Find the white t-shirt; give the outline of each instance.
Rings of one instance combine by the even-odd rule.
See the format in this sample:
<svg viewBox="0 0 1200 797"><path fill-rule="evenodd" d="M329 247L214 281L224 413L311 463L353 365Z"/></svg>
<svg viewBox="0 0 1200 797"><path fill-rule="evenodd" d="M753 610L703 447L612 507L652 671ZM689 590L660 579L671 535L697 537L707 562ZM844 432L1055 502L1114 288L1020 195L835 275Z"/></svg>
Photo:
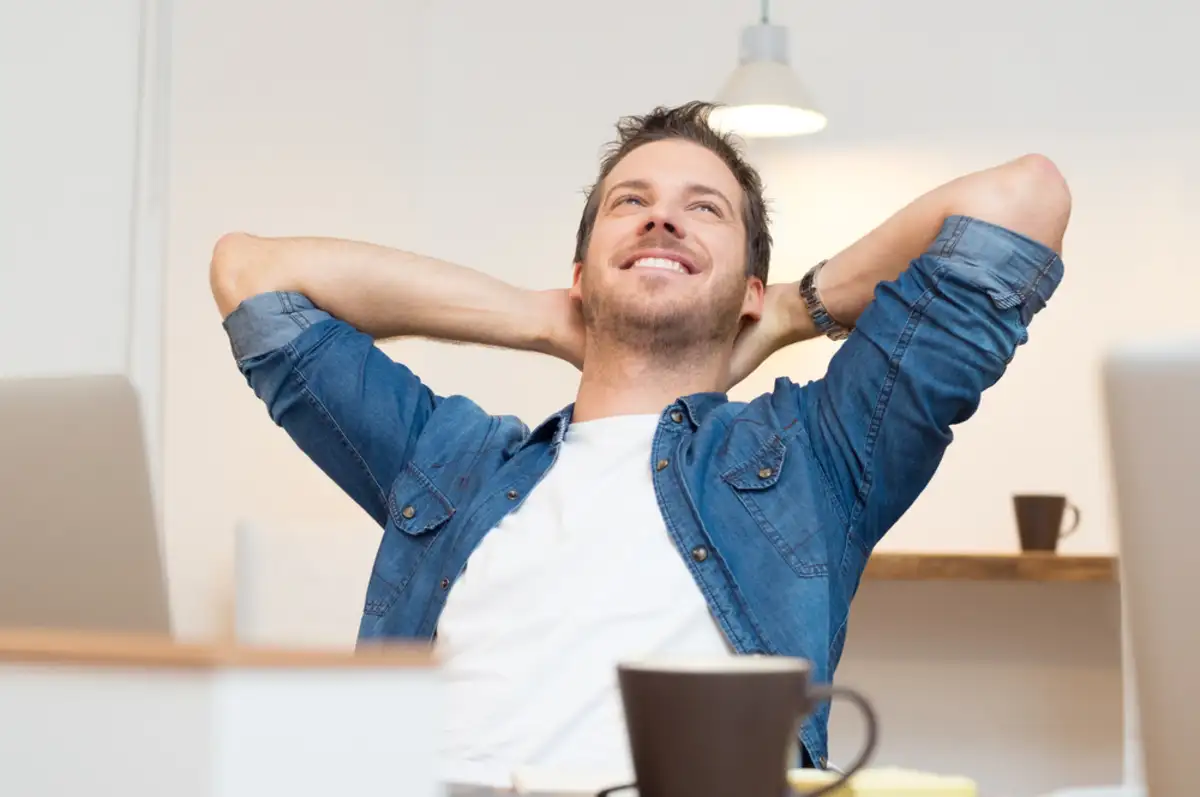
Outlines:
<svg viewBox="0 0 1200 797"><path fill-rule="evenodd" d="M659 415L636 415L571 424L555 464L521 505L485 536L450 593L438 626L437 648L444 665L449 698L442 764L446 781L506 787L517 769L529 768L621 779L632 775L615 667L620 661L658 655L733 656L687 566L667 532L653 487L650 459Z"/></svg>

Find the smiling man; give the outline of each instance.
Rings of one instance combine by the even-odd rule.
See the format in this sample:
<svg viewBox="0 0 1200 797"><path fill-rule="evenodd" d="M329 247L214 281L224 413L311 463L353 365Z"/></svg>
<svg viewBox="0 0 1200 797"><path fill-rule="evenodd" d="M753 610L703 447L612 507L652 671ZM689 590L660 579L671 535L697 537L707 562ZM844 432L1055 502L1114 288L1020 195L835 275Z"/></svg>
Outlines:
<svg viewBox="0 0 1200 797"><path fill-rule="evenodd" d="M818 680L832 679L845 639L849 607L872 548L926 487L952 437L951 427L974 414L984 390L997 381L1062 276L1061 246L1071 199L1061 175L1045 157L1028 156L959 178L916 199L848 249L813 267L799 284L767 284L771 243L761 181L731 143L707 125L708 105L694 103L623 120L581 216L570 290L530 292L467 268L375 245L331 239L224 236L213 251L211 283L239 367L278 425L385 530L366 594L360 637L433 640L445 663L450 692L444 752L447 779L506 787L514 770L530 765L625 776L629 766L614 665L646 656L788 655L809 659ZM515 418L489 415L467 397L441 397L375 347L378 339L408 335L531 350L562 358L583 369L576 401L531 429ZM729 401L725 393L779 348L821 334L845 340L822 379L803 385L781 376L771 391L747 403ZM826 766L828 707L805 720L798 739L805 762Z"/></svg>

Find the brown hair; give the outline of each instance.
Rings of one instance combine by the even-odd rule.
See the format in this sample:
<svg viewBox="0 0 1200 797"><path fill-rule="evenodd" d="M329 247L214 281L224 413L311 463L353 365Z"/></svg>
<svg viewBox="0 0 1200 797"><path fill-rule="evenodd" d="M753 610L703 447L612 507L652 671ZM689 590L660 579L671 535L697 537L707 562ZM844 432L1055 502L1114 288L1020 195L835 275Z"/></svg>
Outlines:
<svg viewBox="0 0 1200 797"><path fill-rule="evenodd" d="M743 191L743 216L747 238L746 275L757 277L766 283L768 273L772 243L762 181L756 170L744 160L731 135L718 132L709 125L708 118L715 105L707 102L694 101L674 108L658 107L646 115L623 117L617 123L618 139L610 144L602 160L598 177L587 193L587 199L577 233L575 262L583 262L593 228L598 214L601 184L623 158L633 150L645 144L663 140L680 139L699 144L718 156L732 172Z"/></svg>

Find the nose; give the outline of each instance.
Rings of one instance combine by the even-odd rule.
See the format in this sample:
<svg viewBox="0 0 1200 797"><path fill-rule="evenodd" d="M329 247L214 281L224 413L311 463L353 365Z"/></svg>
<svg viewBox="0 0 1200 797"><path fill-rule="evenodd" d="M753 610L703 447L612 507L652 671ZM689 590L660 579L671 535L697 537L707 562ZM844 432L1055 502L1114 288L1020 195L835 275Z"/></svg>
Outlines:
<svg viewBox="0 0 1200 797"><path fill-rule="evenodd" d="M682 239L685 236L683 230L677 225L662 214L655 214L651 218L647 219L643 226L643 235L647 234L660 227L667 233L676 238Z"/></svg>

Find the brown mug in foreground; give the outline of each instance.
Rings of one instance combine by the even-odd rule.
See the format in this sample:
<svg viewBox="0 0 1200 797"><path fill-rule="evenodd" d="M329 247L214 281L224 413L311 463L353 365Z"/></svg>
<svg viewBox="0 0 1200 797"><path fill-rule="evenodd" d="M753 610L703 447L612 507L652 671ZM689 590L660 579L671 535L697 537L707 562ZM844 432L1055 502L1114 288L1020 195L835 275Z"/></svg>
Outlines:
<svg viewBox="0 0 1200 797"><path fill-rule="evenodd" d="M1079 509L1063 495L1014 495L1013 501L1021 547L1023 551L1038 552L1051 552L1056 550L1059 540L1068 536L1078 528L1081 515ZM1068 509L1072 515L1069 525L1064 528L1063 520Z"/></svg>
<svg viewBox="0 0 1200 797"><path fill-rule="evenodd" d="M809 661L782 657L741 656L728 659L619 665L618 671L636 783L607 789L596 796L603 797L636 787L638 797L782 797L790 792L786 771L799 763L788 759L794 750L797 725L821 703L834 697L844 697L855 703L866 719L866 742L857 758L839 779L807 794L812 797L834 791L869 761L875 750L877 730L875 713L866 698L851 689L811 684Z"/></svg>

